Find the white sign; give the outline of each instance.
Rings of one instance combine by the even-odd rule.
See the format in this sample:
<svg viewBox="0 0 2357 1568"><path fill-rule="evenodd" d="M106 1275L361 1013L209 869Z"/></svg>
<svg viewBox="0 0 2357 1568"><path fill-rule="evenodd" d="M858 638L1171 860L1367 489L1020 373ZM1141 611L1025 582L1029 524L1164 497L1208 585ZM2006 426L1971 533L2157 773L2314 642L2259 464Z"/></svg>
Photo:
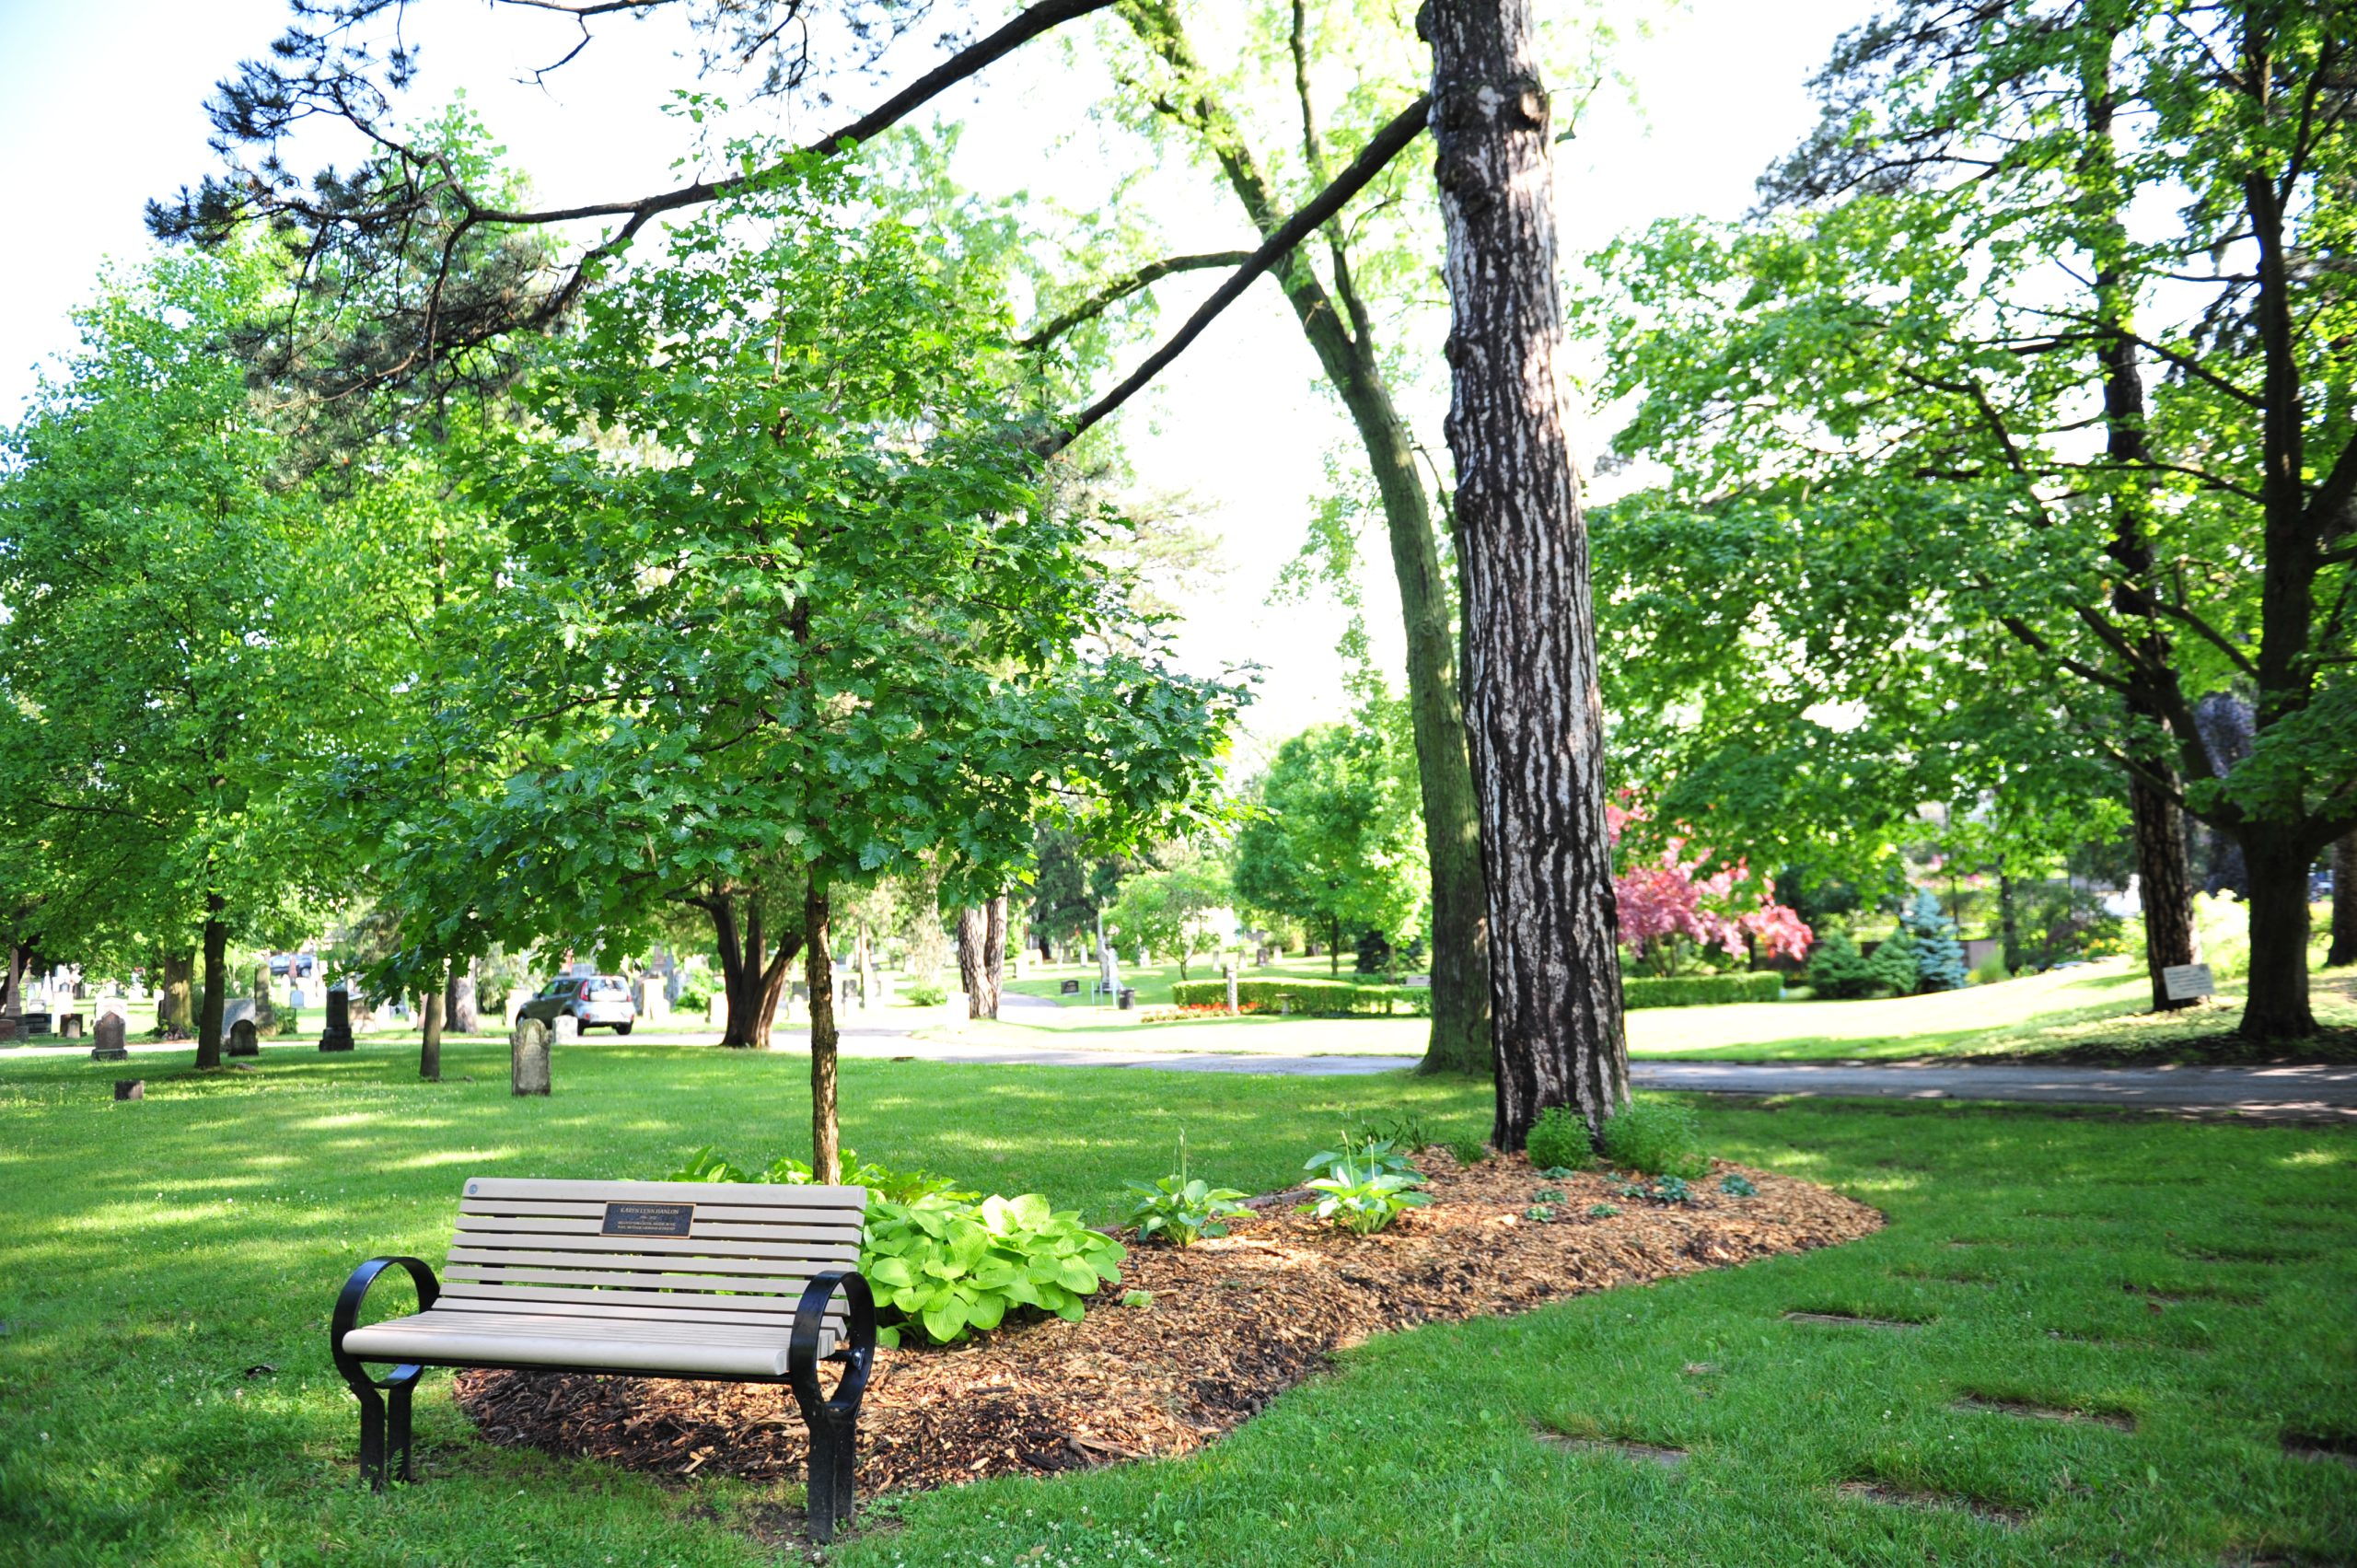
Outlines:
<svg viewBox="0 0 2357 1568"><path fill-rule="evenodd" d="M2171 1001L2195 999L2214 993L2215 987L2211 969L2205 963L2165 967L2162 972L2165 995Z"/></svg>

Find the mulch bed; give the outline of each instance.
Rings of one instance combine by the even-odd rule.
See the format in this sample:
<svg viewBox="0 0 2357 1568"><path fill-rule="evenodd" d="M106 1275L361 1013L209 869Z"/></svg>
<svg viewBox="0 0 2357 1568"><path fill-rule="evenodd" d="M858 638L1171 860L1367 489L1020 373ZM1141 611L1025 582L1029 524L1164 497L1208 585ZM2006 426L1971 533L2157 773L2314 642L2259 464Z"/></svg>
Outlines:
<svg viewBox="0 0 2357 1568"><path fill-rule="evenodd" d="M1692 1187L1692 1202L1669 1206L1615 1193L1615 1178L1591 1173L1544 1179L1519 1155L1463 1167L1437 1148L1422 1158L1434 1202L1372 1237L1354 1237L1292 1212L1291 1193L1259 1201L1257 1213L1190 1249L1132 1246L1119 1286L1098 1295L1078 1324L1050 1318L947 1349L880 1350L860 1423L859 1488L863 1496L1188 1452L1221 1435L1327 1365L1332 1353L1389 1329L1526 1311L1568 1296L1848 1241L1881 1228L1877 1212L1812 1183L1722 1163ZM804 1427L784 1388L472 1370L458 1375L458 1400L489 1438L659 1473L800 1479L807 1455ZM1526 1217L1538 1191L1562 1191L1549 1224ZM1748 1199L1721 1192L1720 1178L1740 1172L1758 1188ZM1119 1306L1128 1290L1151 1292L1150 1307ZM1616 1204L1619 1215L1588 1218L1596 1203Z"/></svg>

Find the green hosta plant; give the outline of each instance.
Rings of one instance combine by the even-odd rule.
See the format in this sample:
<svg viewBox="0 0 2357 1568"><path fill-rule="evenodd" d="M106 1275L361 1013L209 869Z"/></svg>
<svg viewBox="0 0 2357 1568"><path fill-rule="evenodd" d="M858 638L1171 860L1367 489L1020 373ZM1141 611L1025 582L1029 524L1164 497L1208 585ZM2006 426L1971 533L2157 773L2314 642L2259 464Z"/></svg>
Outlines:
<svg viewBox="0 0 2357 1568"><path fill-rule="evenodd" d="M956 1190L952 1179L921 1171L900 1171L859 1158L852 1149L842 1150L843 1184L866 1188L871 1197L903 1202L935 1194L957 1199L973 1199L978 1193ZM806 1162L785 1156L761 1171L749 1171L720 1158L708 1144L695 1151L682 1167L660 1179L680 1182L737 1182L802 1185L815 1180L813 1168Z"/></svg>
<svg viewBox="0 0 2357 1568"><path fill-rule="evenodd" d="M1431 1199L1420 1190L1423 1182L1401 1156L1398 1168L1387 1168L1373 1144L1361 1155L1320 1155L1325 1174L1305 1184L1317 1196L1298 1209L1364 1236L1383 1229L1407 1209L1427 1204Z"/></svg>
<svg viewBox="0 0 2357 1568"><path fill-rule="evenodd" d="M887 1316L894 1318L878 1330L883 1343L899 1345L905 1331L934 1343L952 1343L970 1330L993 1330L1013 1310L1029 1307L1076 1321L1084 1315L1084 1298L1117 1279L1125 1249L1113 1238L1083 1225L1075 1211L1053 1212L1042 1195L993 1196L977 1204L934 1193L906 1203L870 1199L860 1265Z"/></svg>
<svg viewBox="0 0 2357 1568"><path fill-rule="evenodd" d="M1362 1139L1346 1139L1338 1148L1320 1150L1305 1162L1304 1170L1330 1175L1341 1166L1352 1164L1391 1175L1414 1175L1414 1167L1409 1153L1394 1140L1369 1136Z"/></svg>
<svg viewBox="0 0 2357 1568"><path fill-rule="evenodd" d="M1125 1222L1134 1227L1140 1242L1160 1238L1180 1247L1190 1246L1205 1237L1219 1237L1227 1233L1222 1220L1248 1212L1241 1200L1248 1195L1237 1190L1211 1187L1201 1179L1188 1179L1182 1171L1150 1182L1132 1181L1126 1184L1134 1196L1125 1215Z"/></svg>

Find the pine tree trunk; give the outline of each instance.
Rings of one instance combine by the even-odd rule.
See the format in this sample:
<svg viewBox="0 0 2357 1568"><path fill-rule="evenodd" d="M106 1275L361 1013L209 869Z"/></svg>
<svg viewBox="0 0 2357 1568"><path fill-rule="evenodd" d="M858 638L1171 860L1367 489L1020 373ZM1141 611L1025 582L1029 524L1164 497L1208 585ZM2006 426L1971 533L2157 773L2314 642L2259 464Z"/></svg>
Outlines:
<svg viewBox="0 0 2357 1568"><path fill-rule="evenodd" d="M1418 22L1434 55L1432 114L1453 322L1446 346L1453 389L1446 428L1458 478L1456 511L1465 616L1464 700L1485 871L1496 1076L1494 1144L1518 1151L1540 1109L1569 1104L1595 1131L1628 1099L1615 902L1604 813L1604 750L1586 541L1564 418L1550 103L1540 75L1529 0L1426 0Z"/></svg>
<svg viewBox="0 0 2357 1568"><path fill-rule="evenodd" d="M2332 853L2333 883L2331 939L2326 960L2328 968L2357 963L2357 831L2352 831L2337 841Z"/></svg>
<svg viewBox="0 0 2357 1568"><path fill-rule="evenodd" d="M227 926L221 917L226 909L226 900L215 892L206 896L207 917L203 929L203 993L198 1030L195 1066L209 1069L221 1065L223 1047L223 1019L226 1008Z"/></svg>
<svg viewBox="0 0 2357 1568"><path fill-rule="evenodd" d="M993 1019L998 1018L1003 992L1007 940L1008 898L1002 894L991 900L985 907L985 927L981 970L986 997L977 1016Z"/></svg>
<svg viewBox="0 0 2357 1568"><path fill-rule="evenodd" d="M834 1013L830 900L826 884L814 872L806 893L804 935L807 946L807 981L809 993L813 1171L817 1183L831 1185L842 1181L837 1086L838 1030Z"/></svg>
<svg viewBox="0 0 2357 1568"><path fill-rule="evenodd" d="M420 1011L422 1021L422 1038L420 1065L421 1080L437 1083L441 1078L440 1059L445 1020L445 987L437 985L420 997Z"/></svg>
<svg viewBox="0 0 2357 1568"><path fill-rule="evenodd" d="M2248 909L2250 952L2247 1004L2238 1032L2249 1041L2270 1044L2304 1040L2316 1032L2309 997L2307 954L2310 928L2308 877L2312 858L2300 825L2246 823L2239 833L2250 877Z"/></svg>
<svg viewBox="0 0 2357 1568"><path fill-rule="evenodd" d="M161 991L159 996L159 1020L164 1026L163 1038L168 1040L183 1040L192 1038L193 955L186 953L166 955L163 961Z"/></svg>
<svg viewBox="0 0 2357 1568"><path fill-rule="evenodd" d="M450 1031L460 1034L472 1034L481 1030L478 982L475 961L470 958L454 965L447 993L446 1025Z"/></svg>
<svg viewBox="0 0 2357 1568"><path fill-rule="evenodd" d="M958 952L961 986L965 993L970 1019L986 1016L987 983L985 970L988 916L982 906L970 906L960 908L958 925Z"/></svg>
<svg viewBox="0 0 2357 1568"><path fill-rule="evenodd" d="M2169 999L2162 972L2167 968L2195 963L2199 958L2184 816L2169 795L2145 780L2131 775L2131 805L2145 929L2145 950L2154 1011L2178 1010L2195 1005L2195 998Z"/></svg>

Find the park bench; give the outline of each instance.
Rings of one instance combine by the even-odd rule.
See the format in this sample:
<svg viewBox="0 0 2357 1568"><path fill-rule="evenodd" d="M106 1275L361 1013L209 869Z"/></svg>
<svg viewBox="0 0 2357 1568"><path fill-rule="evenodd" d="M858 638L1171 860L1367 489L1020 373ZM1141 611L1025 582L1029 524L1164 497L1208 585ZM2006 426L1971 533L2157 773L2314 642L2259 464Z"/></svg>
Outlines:
<svg viewBox="0 0 2357 1568"><path fill-rule="evenodd" d="M466 1182L454 1238L441 1277L416 1257L374 1257L354 1270L335 1305L331 1332L331 1357L362 1404L360 1473L374 1489L385 1486L389 1443L400 1479L411 1481L411 1392L425 1367L523 1369L787 1385L809 1430L808 1510L812 1535L823 1542L853 1514L856 1417L877 1345L873 1297L857 1267L865 1195L862 1187L479 1179ZM398 1265L415 1282L418 1311L365 1326L357 1322L364 1299L379 1274ZM842 1364L832 1395L821 1390L819 1363ZM364 1365L390 1363L380 1381Z"/></svg>

